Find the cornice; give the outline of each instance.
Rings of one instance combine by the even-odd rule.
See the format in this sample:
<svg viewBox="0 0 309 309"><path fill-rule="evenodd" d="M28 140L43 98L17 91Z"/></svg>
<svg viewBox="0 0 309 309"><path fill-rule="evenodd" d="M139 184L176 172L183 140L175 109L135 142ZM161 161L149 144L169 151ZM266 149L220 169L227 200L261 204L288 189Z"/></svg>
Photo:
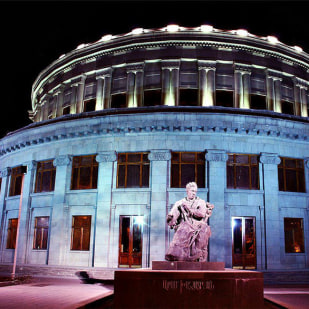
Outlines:
<svg viewBox="0 0 309 309"><path fill-rule="evenodd" d="M268 118L265 111L259 117L250 110L244 111L233 109L224 112L223 108L174 108L146 108L128 109L124 112L111 114L99 112L86 113L88 117L81 114L64 116L59 118L57 122L49 121L33 124L9 134L0 141L0 156L8 155L30 147L35 147L51 143L96 137L127 136L141 134L178 134L183 135L192 134L196 135L211 134L225 136L247 136L251 138L276 139L281 139L304 143L309 143L309 121L302 120L297 122L292 119L273 118L277 113L268 113ZM178 121L178 114L186 117L186 122ZM167 115L170 115L169 111L173 111L174 116L173 120ZM141 122L136 121L137 116L142 118ZM70 125L66 125L69 121L73 121ZM100 159L104 160L103 156L97 158ZM149 117L148 121L144 120ZM234 114L230 112L234 110Z"/></svg>

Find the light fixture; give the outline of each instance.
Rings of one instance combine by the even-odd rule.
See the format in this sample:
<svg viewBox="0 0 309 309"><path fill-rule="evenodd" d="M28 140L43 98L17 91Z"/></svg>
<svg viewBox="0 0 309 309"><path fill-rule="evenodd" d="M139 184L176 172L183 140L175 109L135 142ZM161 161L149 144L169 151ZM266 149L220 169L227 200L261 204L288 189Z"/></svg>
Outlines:
<svg viewBox="0 0 309 309"><path fill-rule="evenodd" d="M279 41L277 37L273 36L267 36L267 41L268 39L269 43L274 44L278 43Z"/></svg>
<svg viewBox="0 0 309 309"><path fill-rule="evenodd" d="M200 28L201 31L206 33L214 31L213 30L213 26L209 25L201 25Z"/></svg>
<svg viewBox="0 0 309 309"><path fill-rule="evenodd" d="M144 30L143 28L136 28L132 30L131 33L135 35L141 34L145 31Z"/></svg>
<svg viewBox="0 0 309 309"><path fill-rule="evenodd" d="M65 54L63 54L59 56L59 59L63 58L64 56L65 58Z"/></svg>
<svg viewBox="0 0 309 309"><path fill-rule="evenodd" d="M113 35L109 34L105 35L99 40L102 41L108 41L112 39Z"/></svg>
<svg viewBox="0 0 309 309"><path fill-rule="evenodd" d="M299 46L294 46L294 48L297 52L301 52L304 50Z"/></svg>
<svg viewBox="0 0 309 309"><path fill-rule="evenodd" d="M245 37L249 35L247 34L249 34L247 30L243 29L238 29L237 31L236 29L236 34L242 37Z"/></svg>
<svg viewBox="0 0 309 309"><path fill-rule="evenodd" d="M87 46L87 44L81 43L83 44L79 44L76 49L81 49Z"/></svg>
<svg viewBox="0 0 309 309"><path fill-rule="evenodd" d="M166 27L166 29L169 33L170 32L177 32L179 29L180 28L179 25L173 24L169 25Z"/></svg>

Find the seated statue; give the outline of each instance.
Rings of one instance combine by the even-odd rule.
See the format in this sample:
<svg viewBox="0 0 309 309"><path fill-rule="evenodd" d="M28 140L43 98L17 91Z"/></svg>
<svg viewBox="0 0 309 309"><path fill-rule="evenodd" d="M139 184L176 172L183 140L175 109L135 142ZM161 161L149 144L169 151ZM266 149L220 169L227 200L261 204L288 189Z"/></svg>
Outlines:
<svg viewBox="0 0 309 309"><path fill-rule="evenodd" d="M175 203L167 217L167 223L170 227L170 228L175 230L174 237L166 254L165 259L169 261L195 261L204 262L207 260L208 252L208 241L211 234L210 226L208 224L208 218L211 216L214 205L208 203L196 196L197 190L197 184L194 182L190 182L186 186L187 197Z"/></svg>

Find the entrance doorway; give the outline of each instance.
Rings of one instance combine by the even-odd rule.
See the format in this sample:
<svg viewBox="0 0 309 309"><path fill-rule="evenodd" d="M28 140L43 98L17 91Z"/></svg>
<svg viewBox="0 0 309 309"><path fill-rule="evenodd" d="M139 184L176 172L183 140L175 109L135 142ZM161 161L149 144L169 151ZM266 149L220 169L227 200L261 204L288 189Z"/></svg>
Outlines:
<svg viewBox="0 0 309 309"><path fill-rule="evenodd" d="M232 227L233 247L232 258L233 268L242 269L256 269L256 248L255 225L255 217L232 217Z"/></svg>
<svg viewBox="0 0 309 309"><path fill-rule="evenodd" d="M120 216L119 229L119 257L118 266L120 267L137 268L142 267L142 251L143 229L143 216Z"/></svg>

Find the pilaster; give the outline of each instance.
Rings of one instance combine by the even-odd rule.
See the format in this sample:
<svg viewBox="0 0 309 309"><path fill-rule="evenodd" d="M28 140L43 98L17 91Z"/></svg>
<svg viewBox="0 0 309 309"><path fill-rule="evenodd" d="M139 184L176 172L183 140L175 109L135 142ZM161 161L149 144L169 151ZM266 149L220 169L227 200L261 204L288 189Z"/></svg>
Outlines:
<svg viewBox="0 0 309 309"><path fill-rule="evenodd" d="M180 61L178 60L163 60L161 70L162 68L162 97L163 95L162 101L164 105L174 106L178 105L179 82L179 73Z"/></svg>
<svg viewBox="0 0 309 309"><path fill-rule="evenodd" d="M96 160L99 164L98 174L97 197L97 214L96 219L99 224L95 224L96 230L94 231L95 235L95 243L94 262L94 267L111 267L108 252L111 252L109 246L111 234L110 218L112 197L113 179L113 173L115 162L117 159L117 154L112 151L110 152L101 152L96 156ZM100 235L110 235L103 239ZM114 246L116 244L110 244L110 246Z"/></svg>
<svg viewBox="0 0 309 309"><path fill-rule="evenodd" d="M69 244L66 243L66 239L62 236L66 234L64 234L64 228L70 223L66 221L68 206L66 203L65 196L69 183L71 168L71 156L67 155L60 155L53 160L53 165L56 166L56 175L54 193L52 215L52 224L50 228L50 243L48 255L49 257L48 264L53 265L61 265L64 263L66 251L69 247ZM59 248L64 248L60 251Z"/></svg>
<svg viewBox="0 0 309 309"><path fill-rule="evenodd" d="M262 164L263 183L264 195L264 218L265 222L264 224L266 231L264 231L266 236L267 241L265 245L266 249L265 256L265 268L271 269L280 268L280 250L277 243L280 243L280 219L279 214L278 191L279 186L278 183L278 165L281 161L278 154L272 153L261 153L260 160Z"/></svg>
<svg viewBox="0 0 309 309"><path fill-rule="evenodd" d="M234 67L235 89L235 95L234 93L235 99L235 107L249 109L250 107L250 79L251 71L249 66L242 64L235 64Z"/></svg>
<svg viewBox="0 0 309 309"><path fill-rule="evenodd" d="M215 78L216 66L215 68L216 62L214 61L210 61L198 60L199 80L199 105L204 106L211 106L215 105Z"/></svg>
<svg viewBox="0 0 309 309"><path fill-rule="evenodd" d="M301 116L304 117L308 117L307 101L307 97L306 92L308 88L308 83L304 80L295 77L293 80L294 82L294 96L295 102L294 100L295 110L295 115Z"/></svg>
<svg viewBox="0 0 309 309"><path fill-rule="evenodd" d="M143 91L142 93L143 85L143 73L144 63L135 63L127 66L127 106L130 107L137 107L142 106L142 101L143 95L142 97Z"/></svg>
<svg viewBox="0 0 309 309"><path fill-rule="evenodd" d="M267 106L268 110L274 111L280 113L282 113L281 99L281 85L282 79L279 73L271 70L267 70Z"/></svg>
<svg viewBox="0 0 309 309"><path fill-rule="evenodd" d="M166 221L168 197L167 196L167 188L169 185L168 178L169 180L169 170L171 155L170 150L152 150L148 156L148 157L151 162L151 169L150 178L151 199L150 203L151 207L150 242L150 265L152 260L164 260L168 244L167 233L167 226Z"/></svg>

